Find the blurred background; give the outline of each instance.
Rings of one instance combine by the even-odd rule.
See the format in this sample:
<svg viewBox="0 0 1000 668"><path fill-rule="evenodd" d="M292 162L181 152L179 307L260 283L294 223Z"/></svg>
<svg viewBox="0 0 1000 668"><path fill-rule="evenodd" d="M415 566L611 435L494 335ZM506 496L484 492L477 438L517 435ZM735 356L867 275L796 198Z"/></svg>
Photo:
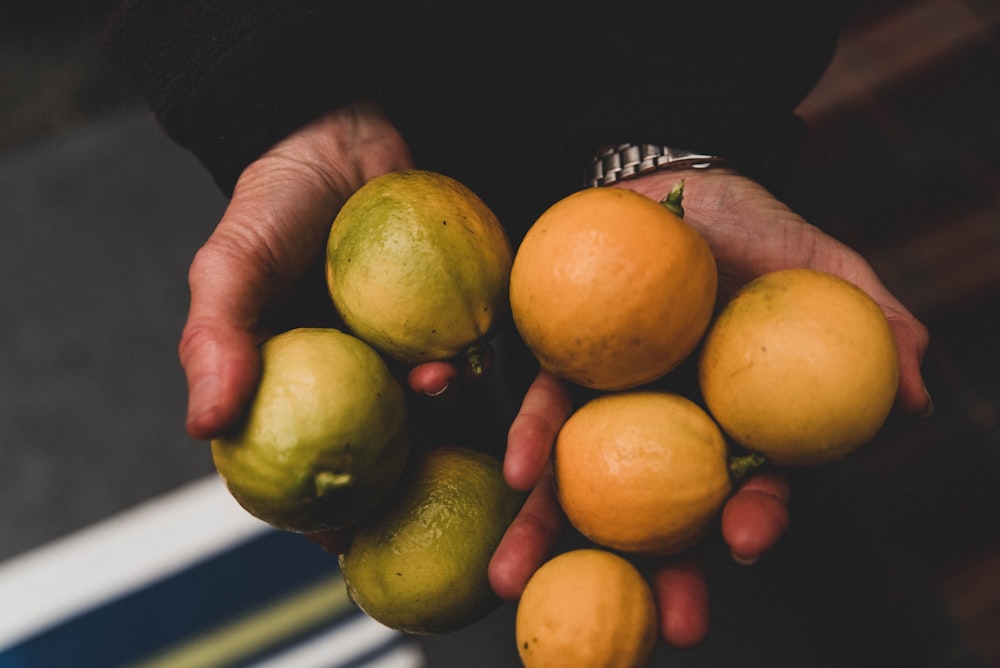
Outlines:
<svg viewBox="0 0 1000 668"><path fill-rule="evenodd" d="M708 546L715 611L713 633L704 647L685 653L661 648L657 659L675 665L807 666L1000 666L1000 285L1000 4L994 0L874 0L845 35L836 61L800 111L812 123L808 145L788 199L803 215L864 254L896 295L929 327L933 339L923 369L937 410L926 420L895 416L871 446L844 463L795 476L790 533L772 554L750 569L730 564L721 545ZM213 472L207 449L183 433L185 388L175 349L187 307L186 268L226 204L197 161L166 139L120 72L103 58L82 14L72 1L4 4L0 9L0 563ZM515 665L510 604L485 622L452 636L420 640L431 666L496 665ZM0 599L0 609L19 603Z"/></svg>

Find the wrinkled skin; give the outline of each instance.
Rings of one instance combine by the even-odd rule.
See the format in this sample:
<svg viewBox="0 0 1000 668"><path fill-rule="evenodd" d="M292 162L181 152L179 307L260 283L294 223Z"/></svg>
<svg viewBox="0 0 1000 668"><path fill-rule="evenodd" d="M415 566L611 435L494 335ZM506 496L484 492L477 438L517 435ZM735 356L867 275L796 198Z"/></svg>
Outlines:
<svg viewBox="0 0 1000 668"><path fill-rule="evenodd" d="M413 167L405 141L374 105L357 105L334 111L287 137L246 169L216 230L198 252L190 268L191 305L178 351L190 387L186 428L195 439L210 439L232 427L245 409L261 370L256 344L281 328L286 303L302 304L296 292L322 255L330 222L351 193L379 173ZM723 289L732 289L765 272L786 267L810 267L834 273L860 286L881 305L892 325L899 347L901 374L896 404L901 411L927 415L932 407L919 370L929 339L925 328L888 292L863 257L804 221L756 183L722 168L704 172L658 172L622 185L661 200L681 177L685 180L685 218L704 234L718 259ZM491 560L490 577L499 596L516 599L534 570L548 557L565 524L551 488L548 461L554 436L574 406L567 386L543 371L532 383L509 430L504 471L510 485L531 495ZM785 479L770 472L747 479L725 505L721 532L735 559L751 564L778 541L788 525L789 486ZM708 591L702 565L694 556L684 555L659 563L652 577L660 613L661 633L666 641L681 648L702 641L708 629ZM448 362L433 362L408 370L407 381L413 393L441 397L459 391L460 370ZM311 537L331 552L342 550L348 535L326 534Z"/></svg>

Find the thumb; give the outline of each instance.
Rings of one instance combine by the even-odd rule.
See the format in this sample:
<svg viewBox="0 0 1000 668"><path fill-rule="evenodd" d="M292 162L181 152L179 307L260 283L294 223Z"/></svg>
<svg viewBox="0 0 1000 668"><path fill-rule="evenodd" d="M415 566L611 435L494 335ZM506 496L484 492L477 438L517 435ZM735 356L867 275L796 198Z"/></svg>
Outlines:
<svg viewBox="0 0 1000 668"><path fill-rule="evenodd" d="M199 439L211 439L236 425L253 393L261 373L258 344L263 336L260 319L272 300L293 286L313 262L336 205L328 193L308 182L274 178L274 171L267 170L268 184L263 188L250 170L237 186L231 202L216 230L195 256L188 273L191 296L189 312L179 346L179 356L187 378L189 396L186 423L188 434ZM278 190L271 186L271 180L282 185Z"/></svg>
<svg viewBox="0 0 1000 668"><path fill-rule="evenodd" d="M234 277L242 275L240 253L227 247L218 231L196 255L189 272L191 303L187 321L183 330L179 346L179 357L187 378L188 400L186 427L191 437L207 440L219 435L234 425L248 402L259 377L260 363L254 327L262 306L255 297L253 286L240 282Z"/></svg>
<svg viewBox="0 0 1000 668"><path fill-rule="evenodd" d="M328 114L293 133L244 170L237 183L232 200L216 230L194 258L189 273L191 306L179 346L179 355L188 380L189 398L186 426L189 433L200 440L215 437L237 424L252 395L260 375L259 342L262 313L272 300L291 290L320 256L335 213L350 194L373 175L410 165L408 148L388 120L372 105L354 105Z"/></svg>
<svg viewBox="0 0 1000 668"><path fill-rule="evenodd" d="M180 354L187 378L189 395L186 422L187 431L194 438L206 440L219 436L237 423L244 408L249 402L260 373L259 355L254 339L250 333L231 326L220 318L195 318L188 321L181 339Z"/></svg>

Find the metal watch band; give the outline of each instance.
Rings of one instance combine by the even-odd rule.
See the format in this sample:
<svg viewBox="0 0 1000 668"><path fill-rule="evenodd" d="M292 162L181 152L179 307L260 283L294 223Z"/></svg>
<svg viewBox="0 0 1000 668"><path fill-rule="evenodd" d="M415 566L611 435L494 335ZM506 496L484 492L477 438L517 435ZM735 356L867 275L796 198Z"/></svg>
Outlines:
<svg viewBox="0 0 1000 668"><path fill-rule="evenodd" d="M664 169L693 168L700 169L725 162L723 158L684 150L648 144L621 144L603 149L592 159L588 176L589 185L596 187L609 185L654 171Z"/></svg>

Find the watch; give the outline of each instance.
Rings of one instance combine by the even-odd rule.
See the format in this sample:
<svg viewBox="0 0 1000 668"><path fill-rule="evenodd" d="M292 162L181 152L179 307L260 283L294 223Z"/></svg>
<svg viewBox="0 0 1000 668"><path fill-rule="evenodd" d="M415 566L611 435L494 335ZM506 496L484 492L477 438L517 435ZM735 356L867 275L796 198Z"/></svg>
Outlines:
<svg viewBox="0 0 1000 668"><path fill-rule="evenodd" d="M704 169L714 165L726 162L724 158L679 149L647 144L620 144L600 150L591 161L588 176L588 184L593 187L609 185L658 170L686 168Z"/></svg>

